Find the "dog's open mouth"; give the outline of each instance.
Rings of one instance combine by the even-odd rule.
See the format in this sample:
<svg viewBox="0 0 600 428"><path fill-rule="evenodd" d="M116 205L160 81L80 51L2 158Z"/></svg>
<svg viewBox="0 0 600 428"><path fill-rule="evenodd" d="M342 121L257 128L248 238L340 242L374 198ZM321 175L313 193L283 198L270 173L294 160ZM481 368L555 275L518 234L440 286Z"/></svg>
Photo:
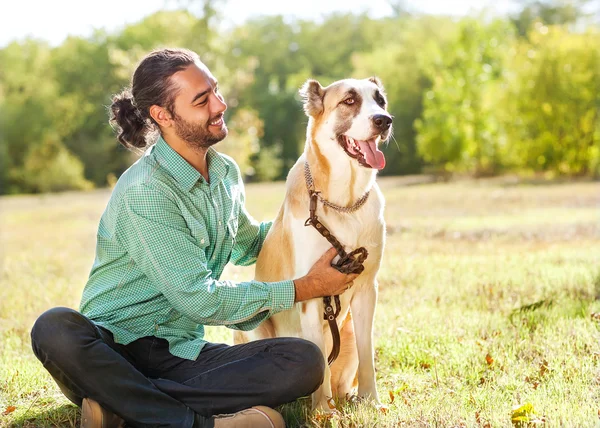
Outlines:
<svg viewBox="0 0 600 428"><path fill-rule="evenodd" d="M370 168L374 168L380 170L384 168L386 163L384 154L377 148L377 140L380 136L376 136L368 140L363 141L354 139L343 134L338 137L338 141L348 156L358 160L361 165Z"/></svg>

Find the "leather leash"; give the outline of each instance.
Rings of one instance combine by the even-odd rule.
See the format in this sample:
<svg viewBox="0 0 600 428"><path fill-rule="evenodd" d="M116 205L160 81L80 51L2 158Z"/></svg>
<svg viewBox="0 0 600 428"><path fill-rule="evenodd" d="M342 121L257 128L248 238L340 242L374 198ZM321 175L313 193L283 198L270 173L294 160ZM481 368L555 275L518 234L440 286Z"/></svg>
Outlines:
<svg viewBox="0 0 600 428"><path fill-rule="evenodd" d="M329 241L336 250L339 256L339 260L331 266L344 274L355 273L361 273L364 269L364 262L368 256L368 252L363 246L349 253L345 251L342 245L337 239L318 219L316 214L317 202L321 198L318 191L314 191L307 161L305 164L305 175L310 196L309 217L305 222L305 226L312 226L324 237ZM341 306L339 295L323 297L324 307L324 319L327 320L331 330L333 342L333 347L328 359L328 364L331 365L335 361L339 354L340 348L340 335L336 320L341 310ZM353 207L345 208L344 212L351 212L357 209L365 203L369 193L368 191ZM336 307L334 310L330 297L334 297ZM335 208L330 202L328 206Z"/></svg>

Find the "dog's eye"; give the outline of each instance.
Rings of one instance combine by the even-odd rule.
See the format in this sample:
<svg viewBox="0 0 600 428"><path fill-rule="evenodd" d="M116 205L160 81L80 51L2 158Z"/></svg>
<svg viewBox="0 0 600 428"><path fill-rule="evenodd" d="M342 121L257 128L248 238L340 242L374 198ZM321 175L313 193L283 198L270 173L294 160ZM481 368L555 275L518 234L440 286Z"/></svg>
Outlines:
<svg viewBox="0 0 600 428"><path fill-rule="evenodd" d="M346 99L342 102L347 105L351 105L355 103L355 99L352 97Z"/></svg>

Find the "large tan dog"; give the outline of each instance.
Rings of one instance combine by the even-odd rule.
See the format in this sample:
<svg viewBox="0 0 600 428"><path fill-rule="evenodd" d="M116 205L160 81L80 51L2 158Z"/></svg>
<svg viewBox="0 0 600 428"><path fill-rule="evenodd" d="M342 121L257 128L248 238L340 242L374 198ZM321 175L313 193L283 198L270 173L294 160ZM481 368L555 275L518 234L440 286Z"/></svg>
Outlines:
<svg viewBox="0 0 600 428"><path fill-rule="evenodd" d="M309 119L304 153L290 171L286 183L287 190L284 202L264 244L257 262L256 280L275 281L303 276L331 245L315 228L304 226L309 214L309 194L305 175L307 162L314 186L324 200L341 207L352 207L368 192L366 203L353 212L342 212L319 201L316 212L320 220L343 245L347 253L359 247L365 247L369 254L362 272L351 287L340 296L341 308L337 321L341 334L341 349L338 359L326 369L324 383L312 396L313 408L330 412L333 397L347 397L352 393L358 379L358 396L372 400L376 405L380 405L376 388L372 336L373 320L377 297L377 273L380 266L385 239L384 199L375 181L377 171L385 166L385 159L382 152L378 150L378 144L389 137L392 119L386 110L387 103L381 82L376 77L362 80L349 79L338 81L324 88L315 80L308 80L300 91L304 101L304 109ZM320 298L296 304L293 309L275 315L250 332L235 332L235 343L273 337L292 336L304 338L313 342L321 348L325 362L332 347L331 331L323 316L324 301Z"/></svg>

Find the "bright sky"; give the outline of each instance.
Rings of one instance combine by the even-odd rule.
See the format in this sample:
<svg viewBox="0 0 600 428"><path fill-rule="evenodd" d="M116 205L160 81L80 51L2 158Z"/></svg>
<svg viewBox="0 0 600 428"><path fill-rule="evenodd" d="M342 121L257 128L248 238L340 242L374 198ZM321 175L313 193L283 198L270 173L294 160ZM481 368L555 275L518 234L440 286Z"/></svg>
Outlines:
<svg viewBox="0 0 600 428"><path fill-rule="evenodd" d="M0 47L28 36L44 39L54 46L58 45L69 35L89 36L95 28L103 28L113 31L140 20L144 17L160 9L175 9L184 4L200 4L200 1L180 0L103 0L99 1L79 0L5 0L0 17ZM390 15L391 11L388 0L304 0L300 1L282 0L225 0L220 3L225 25L238 24L252 16L271 14L279 14L308 19L319 19L325 14L335 11L358 12L366 11L374 18ZM484 6L493 11L501 13L511 10L512 0L407 0L403 2L412 10L432 13L461 15L480 10Z"/></svg>

